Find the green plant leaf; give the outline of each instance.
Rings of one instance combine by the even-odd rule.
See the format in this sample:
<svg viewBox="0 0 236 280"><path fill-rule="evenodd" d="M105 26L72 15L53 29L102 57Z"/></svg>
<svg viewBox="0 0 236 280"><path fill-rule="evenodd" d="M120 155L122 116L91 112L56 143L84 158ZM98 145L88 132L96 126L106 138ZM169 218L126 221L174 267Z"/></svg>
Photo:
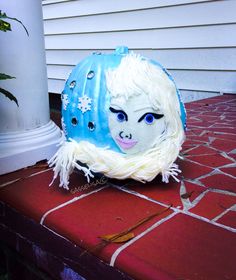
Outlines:
<svg viewBox="0 0 236 280"><path fill-rule="evenodd" d="M25 30L25 31L29 37L28 29L27 31L27 29L23 23L19 20L17 18L13 18L6 15L6 13L5 13L0 10L0 18L8 19L16 21L22 25L22 26Z"/></svg>
<svg viewBox="0 0 236 280"><path fill-rule="evenodd" d="M16 78L15 77L2 73L0 73L0 80L12 79Z"/></svg>
<svg viewBox="0 0 236 280"><path fill-rule="evenodd" d="M11 27L10 23L7 22L3 20L0 20L0 30L4 32L11 31Z"/></svg>
<svg viewBox="0 0 236 280"><path fill-rule="evenodd" d="M18 101L14 95L8 91L0 87L0 92L8 98L16 103L17 106L19 107Z"/></svg>

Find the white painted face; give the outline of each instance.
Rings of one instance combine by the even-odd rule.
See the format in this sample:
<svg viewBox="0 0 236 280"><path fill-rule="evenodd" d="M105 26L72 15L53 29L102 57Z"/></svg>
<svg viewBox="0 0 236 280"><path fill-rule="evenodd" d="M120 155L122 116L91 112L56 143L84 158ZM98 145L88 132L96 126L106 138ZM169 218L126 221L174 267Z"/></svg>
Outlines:
<svg viewBox="0 0 236 280"><path fill-rule="evenodd" d="M144 151L154 146L155 141L157 137L164 133L166 128L165 117L160 110L154 110L146 94L140 94L136 96L131 96L127 101L123 98L112 98L109 110L109 126L112 137L123 153L132 154Z"/></svg>

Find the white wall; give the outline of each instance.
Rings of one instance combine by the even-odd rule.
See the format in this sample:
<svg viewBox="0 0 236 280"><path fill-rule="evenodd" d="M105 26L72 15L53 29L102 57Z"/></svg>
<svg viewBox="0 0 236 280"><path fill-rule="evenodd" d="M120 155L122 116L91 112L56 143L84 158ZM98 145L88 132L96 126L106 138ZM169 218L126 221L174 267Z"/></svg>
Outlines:
<svg viewBox="0 0 236 280"><path fill-rule="evenodd" d="M46 52L48 71L49 92L58 93L62 91L66 76L76 64L87 55L95 51L110 52L118 45L127 45L130 49L161 62L173 75L185 101L217 94L221 92L230 93L236 93L236 0L209 1L203 0L123 0L116 1L108 0L43 0L43 6Z"/></svg>

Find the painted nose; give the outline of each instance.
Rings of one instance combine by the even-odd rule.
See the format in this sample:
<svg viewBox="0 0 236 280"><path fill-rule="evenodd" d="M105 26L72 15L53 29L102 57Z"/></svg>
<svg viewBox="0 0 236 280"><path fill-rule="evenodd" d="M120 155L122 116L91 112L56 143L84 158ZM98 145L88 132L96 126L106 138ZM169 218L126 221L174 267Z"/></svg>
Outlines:
<svg viewBox="0 0 236 280"><path fill-rule="evenodd" d="M127 139L132 139L132 134L127 134L123 131L122 130L119 134L120 138L122 139L126 138Z"/></svg>

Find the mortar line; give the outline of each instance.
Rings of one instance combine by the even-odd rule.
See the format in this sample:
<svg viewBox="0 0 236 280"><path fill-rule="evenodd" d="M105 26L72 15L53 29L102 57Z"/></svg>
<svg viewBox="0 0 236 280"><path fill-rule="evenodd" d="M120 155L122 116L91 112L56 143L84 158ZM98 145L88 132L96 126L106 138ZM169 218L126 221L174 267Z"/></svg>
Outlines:
<svg viewBox="0 0 236 280"><path fill-rule="evenodd" d="M154 229L160 225L173 217L179 213L176 212L174 212L172 213L166 217L153 224L152 226L145 230L141 233L129 241L127 242L123 245L118 248L113 254L110 261L110 266L114 266L114 264L117 258L121 252L131 245L144 236Z"/></svg>
<svg viewBox="0 0 236 280"><path fill-rule="evenodd" d="M179 213L187 215L195 218L201 221L203 221L213 225L224 229L236 233L236 229L222 224L216 222L204 217L193 213L188 211L189 210L184 210L174 207L170 207L170 209L177 213ZM170 206L166 204L150 198L144 195L137 193L138 192L128 190L125 186L118 186L111 184L114 187L120 189L120 190L128 193L141 198L152 202L160 205L164 207L168 207Z"/></svg>
<svg viewBox="0 0 236 280"><path fill-rule="evenodd" d="M108 187L109 186L106 186L102 187L91 192L84 194L81 195L73 198L73 199L70 200L65 202L65 203L60 204L44 213L40 221L40 224L43 225L44 221L49 214L55 211L72 203L82 199L86 197L102 190Z"/></svg>
<svg viewBox="0 0 236 280"><path fill-rule="evenodd" d="M47 168L49 169L42 170L35 173L33 173L27 176L20 177L11 181L6 182L0 185L0 189L7 186L19 181L22 180L33 177L42 173L46 172L50 170L52 170L52 168Z"/></svg>

